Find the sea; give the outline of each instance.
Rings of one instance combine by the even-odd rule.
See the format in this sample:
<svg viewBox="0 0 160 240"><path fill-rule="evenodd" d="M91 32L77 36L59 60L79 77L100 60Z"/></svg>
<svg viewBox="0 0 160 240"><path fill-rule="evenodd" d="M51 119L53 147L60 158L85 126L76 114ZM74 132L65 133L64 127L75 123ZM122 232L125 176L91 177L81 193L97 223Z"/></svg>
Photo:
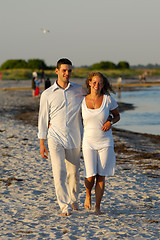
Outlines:
<svg viewBox="0 0 160 240"><path fill-rule="evenodd" d="M133 91L122 91L120 97L120 99L117 94L113 96L115 100L119 102L130 103L134 105L135 109L133 110L127 110L121 113L121 118L119 122L115 124L115 127L118 128L135 132L151 134L158 135L160 135L160 86L151 86L147 87L140 87L137 89ZM0 90L1 88L10 87L26 87L31 86L31 82L30 80L18 81L7 80L3 81L0 81ZM83 85L83 81L79 78L79 83ZM75 82L77 82L77 79L75 79Z"/></svg>
<svg viewBox="0 0 160 240"><path fill-rule="evenodd" d="M160 135L160 86L148 86L150 87L146 87L140 88L135 91L122 91L120 96L118 99L118 96L114 97L116 101L120 102L129 103L133 104L135 108L134 110L128 110L121 113L121 118L119 122L115 124L115 127L118 128L135 132L151 134L156 135Z"/></svg>

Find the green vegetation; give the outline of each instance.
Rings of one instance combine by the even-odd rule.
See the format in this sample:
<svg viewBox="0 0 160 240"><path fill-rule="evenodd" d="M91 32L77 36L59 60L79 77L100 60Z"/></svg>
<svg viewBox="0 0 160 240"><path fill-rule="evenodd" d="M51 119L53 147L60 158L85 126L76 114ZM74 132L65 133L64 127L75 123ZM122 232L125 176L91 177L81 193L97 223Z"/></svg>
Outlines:
<svg viewBox="0 0 160 240"><path fill-rule="evenodd" d="M33 70L31 69L10 69L8 70L2 70L0 71L2 74L2 79L5 80L23 80L32 79L32 74ZM55 74L54 70L46 70L45 73L46 77L47 77L51 78L56 77L56 72ZM40 74L40 70L36 69L34 69L38 74L38 75Z"/></svg>
<svg viewBox="0 0 160 240"><path fill-rule="evenodd" d="M115 69L111 70L99 70L101 73L110 78L116 78L120 76L123 78L132 78L137 77L143 73L144 72L144 69ZM32 77L32 69L10 69L8 70L2 70L0 71L2 74L2 79L5 80L10 79L14 80L31 79ZM94 71L92 70L96 71L98 70L96 69L84 68L74 68L73 70L72 77L77 78L86 78L89 72ZM146 69L145 71L146 71L153 76L160 76L160 69ZM45 73L46 77L52 78L56 78L57 74L56 76L54 69L52 70L45 70ZM39 73L40 73L40 70L33 69Z"/></svg>
<svg viewBox="0 0 160 240"><path fill-rule="evenodd" d="M30 69L47 69L47 65L46 64L43 60L37 59L30 59L29 58L27 67Z"/></svg>
<svg viewBox="0 0 160 240"><path fill-rule="evenodd" d="M108 61L101 61L100 63L96 63L91 66L91 69L95 69L99 70L104 69L102 70L107 69L129 69L130 67L128 62L122 61L117 64L117 65L112 62Z"/></svg>
<svg viewBox="0 0 160 240"><path fill-rule="evenodd" d="M45 60L37 59L29 59L28 61L20 59L15 59L17 60L8 60L3 63L0 68L1 70L14 69L33 69L31 70L36 69L48 69L51 67L48 67L44 61Z"/></svg>
<svg viewBox="0 0 160 240"><path fill-rule="evenodd" d="M27 62L24 60L18 59L20 60L8 60L1 65L1 68L2 70L7 69L16 69L23 68L27 68Z"/></svg>
<svg viewBox="0 0 160 240"><path fill-rule="evenodd" d="M86 78L89 72L94 71L99 71L106 76L108 76L110 78L118 78L120 75L123 78L133 78L137 77L137 79L140 74L141 76L144 71L144 69L117 69L101 70L86 68L74 68L73 71L72 76L75 77L82 78ZM146 72L147 70L148 76L160 76L160 69L145 69Z"/></svg>
<svg viewBox="0 0 160 240"><path fill-rule="evenodd" d="M33 69L31 70L38 69L42 69L47 70L52 68L50 67L48 67L45 62L44 60L38 59L29 59L28 61L20 59L14 59L16 60L11 59L13 60L8 60L3 63L0 68L1 70L14 69ZM107 69L129 69L130 67L128 62L122 61L117 64L117 65L112 62L108 61L101 61L100 63L96 63L91 66L90 69L104 70Z"/></svg>
<svg viewBox="0 0 160 240"><path fill-rule="evenodd" d="M130 67L129 63L124 61L120 61L117 65L117 68L120 69L129 69Z"/></svg>
<svg viewBox="0 0 160 240"><path fill-rule="evenodd" d="M16 80L27 79L31 79L32 77L32 72L35 71L39 74L41 69L44 69L46 77L53 78L57 76L54 71L55 67L53 66L47 66L43 60L39 59L30 59L27 61L20 59L18 60L8 60L2 64L0 68L0 72L2 73L2 79L4 80L11 79ZM73 68L73 70L72 77L77 78L86 78L89 72L94 71L99 71L106 76L110 77L111 78L116 78L120 76L123 78L132 78L137 77L143 73L144 72L144 67L140 68L133 67L131 68L128 62L122 61L117 64L117 65L111 62L107 61L101 61L100 63L96 63L89 67L85 66L86 67L77 68ZM145 68L145 72L146 70L148 72L149 76L160 76L160 68L153 68L154 65L152 65L152 68Z"/></svg>

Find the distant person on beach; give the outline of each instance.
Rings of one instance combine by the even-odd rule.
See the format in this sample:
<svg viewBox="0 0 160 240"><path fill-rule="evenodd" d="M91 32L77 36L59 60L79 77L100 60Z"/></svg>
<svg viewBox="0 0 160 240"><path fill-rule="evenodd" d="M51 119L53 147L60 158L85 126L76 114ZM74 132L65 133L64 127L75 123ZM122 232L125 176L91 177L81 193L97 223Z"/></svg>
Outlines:
<svg viewBox="0 0 160 240"><path fill-rule="evenodd" d="M122 81L122 77L119 77L117 80L117 88L118 98L122 97L121 96L121 89L122 85L121 87Z"/></svg>
<svg viewBox="0 0 160 240"><path fill-rule="evenodd" d="M142 75L139 75L138 77L139 79L140 84L142 80Z"/></svg>
<svg viewBox="0 0 160 240"><path fill-rule="evenodd" d="M32 77L32 87L31 85L32 89L32 95L34 98L35 94L35 87L36 89L35 77Z"/></svg>
<svg viewBox="0 0 160 240"><path fill-rule="evenodd" d="M79 179L80 154L81 136L81 131L82 127L80 111L81 107L81 103L83 98L86 93L81 85L69 82L71 76L72 70L72 63L69 59L63 58L58 61L55 71L58 76L58 78L52 86L44 91L41 96L40 103L39 117L38 126L39 131L38 136L40 140L40 153L43 158L47 158L48 153L45 144L45 139L48 138L48 142L49 150L51 158L52 168L54 179L57 200L61 210L61 216L66 216L70 215L70 209L78 210Z"/></svg>
<svg viewBox="0 0 160 240"><path fill-rule="evenodd" d="M144 71L142 75L143 82L146 83L146 79L148 74L147 71Z"/></svg>
<svg viewBox="0 0 160 240"><path fill-rule="evenodd" d="M36 77L34 78L35 86L35 97L38 97L39 95L39 88L40 82L38 78Z"/></svg>
<svg viewBox="0 0 160 240"><path fill-rule="evenodd" d="M96 179L95 190L95 211L97 214L101 214L100 206L104 191L105 183L105 176L113 176L115 171L116 162L114 148L113 138L112 133L111 126L120 120L120 115L118 111L118 106L115 100L110 94L110 92L114 92L107 78L98 72L91 72L88 76L86 83L88 90L88 95L83 99L82 104L82 114L84 129L83 140L82 145L84 160L84 170L86 193L86 197L84 205L86 209L91 209L91 191L93 187Z"/></svg>
<svg viewBox="0 0 160 240"><path fill-rule="evenodd" d="M49 78L48 77L45 81L45 90L51 86L51 82Z"/></svg>
<svg viewBox="0 0 160 240"><path fill-rule="evenodd" d="M139 75L139 82L142 83L146 83L146 79L148 74L147 71L145 71L141 74L143 75Z"/></svg>
<svg viewBox="0 0 160 240"><path fill-rule="evenodd" d="M0 80L2 80L2 73L0 71Z"/></svg>
<svg viewBox="0 0 160 240"><path fill-rule="evenodd" d="M35 97L35 93L36 85L35 78L37 78L37 76L38 76L36 71L33 71L32 74L32 96Z"/></svg>
<svg viewBox="0 0 160 240"><path fill-rule="evenodd" d="M43 69L41 69L40 72L40 82L43 83L41 82L45 80L45 74Z"/></svg>
<svg viewBox="0 0 160 240"><path fill-rule="evenodd" d="M38 76L36 71L33 71L32 76L33 77L37 77Z"/></svg>

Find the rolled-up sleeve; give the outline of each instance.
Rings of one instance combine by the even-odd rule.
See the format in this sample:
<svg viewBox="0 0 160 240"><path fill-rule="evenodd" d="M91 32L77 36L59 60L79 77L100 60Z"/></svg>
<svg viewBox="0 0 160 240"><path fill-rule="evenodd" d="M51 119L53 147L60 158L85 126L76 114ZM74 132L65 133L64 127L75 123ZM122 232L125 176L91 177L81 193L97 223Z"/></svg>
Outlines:
<svg viewBox="0 0 160 240"><path fill-rule="evenodd" d="M41 95L40 102L39 114L38 123L38 138L41 139L45 139L47 138L48 130L49 114L49 106L47 98L45 93L44 91Z"/></svg>

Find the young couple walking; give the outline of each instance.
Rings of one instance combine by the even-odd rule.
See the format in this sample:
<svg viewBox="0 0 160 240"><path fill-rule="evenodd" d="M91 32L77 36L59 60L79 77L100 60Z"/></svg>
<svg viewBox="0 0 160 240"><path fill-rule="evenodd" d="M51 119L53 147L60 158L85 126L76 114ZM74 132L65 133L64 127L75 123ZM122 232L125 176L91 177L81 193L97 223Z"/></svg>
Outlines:
<svg viewBox="0 0 160 240"><path fill-rule="evenodd" d="M96 180L95 189L95 194L96 198L95 207L95 212L101 215L100 204L104 192L105 180L105 176L114 176L116 162L113 141L111 126L120 119L117 103L110 94L113 90L107 78L98 72L91 72L86 81L88 92L80 85L69 81L72 71L72 62L65 58L58 60L55 71L58 77L53 85L41 93L38 126L38 137L40 140L40 153L43 158L47 158L48 154L44 139L48 138L48 146L50 154L54 179L57 200L61 210L61 216L69 216L72 210L78 210L79 178L80 157L81 137L83 132L82 146L84 159L84 170L86 193L84 205L86 209L91 209L91 191ZM81 121L83 118L83 127Z"/></svg>

